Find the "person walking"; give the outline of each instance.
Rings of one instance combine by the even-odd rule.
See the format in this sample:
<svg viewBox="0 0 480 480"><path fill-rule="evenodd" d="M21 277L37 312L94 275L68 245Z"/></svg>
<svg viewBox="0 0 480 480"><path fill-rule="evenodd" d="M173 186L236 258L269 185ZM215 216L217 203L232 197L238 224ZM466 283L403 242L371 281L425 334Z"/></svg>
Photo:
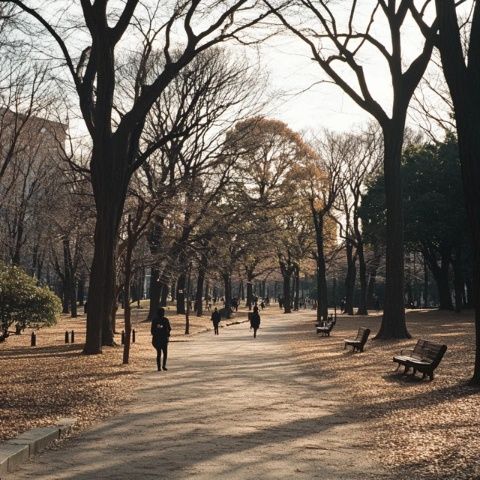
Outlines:
<svg viewBox="0 0 480 480"><path fill-rule="evenodd" d="M167 355L168 345L171 328L169 320L165 316L165 312L164 308L159 308L151 323L152 344L157 352L157 368L159 372L162 368L166 372ZM163 352L163 363L161 363L161 356Z"/></svg>
<svg viewBox="0 0 480 480"><path fill-rule="evenodd" d="M258 312L258 308L259 307L255 306L252 313L251 314L250 320L251 328L253 328L254 332L254 338L256 338L258 328L260 327L260 316Z"/></svg>
<svg viewBox="0 0 480 480"><path fill-rule="evenodd" d="M219 324L221 320L221 316L216 307L215 307L213 313L212 311L211 320L212 321L214 328L214 334L217 335L219 334Z"/></svg>

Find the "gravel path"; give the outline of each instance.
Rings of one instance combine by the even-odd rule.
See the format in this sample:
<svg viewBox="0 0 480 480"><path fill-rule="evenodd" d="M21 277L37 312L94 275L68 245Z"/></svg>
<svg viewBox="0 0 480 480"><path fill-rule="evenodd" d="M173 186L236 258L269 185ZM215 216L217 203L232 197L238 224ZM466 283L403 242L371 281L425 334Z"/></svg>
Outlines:
<svg viewBox="0 0 480 480"><path fill-rule="evenodd" d="M192 337L190 341L170 343L169 372L151 372L144 375L139 383L136 402L121 414L102 423L67 442L61 449L44 452L20 470L6 477L10 479L126 480L139 479L227 479L231 480L262 479L349 479L384 478L362 434L362 425L356 422L354 411L334 385L317 380L306 367L290 361L288 346L296 334L293 325L300 320L300 313L289 316L269 316L263 322L258 337L254 340L245 323L221 329L219 337L210 332ZM155 363L152 350L152 369Z"/></svg>

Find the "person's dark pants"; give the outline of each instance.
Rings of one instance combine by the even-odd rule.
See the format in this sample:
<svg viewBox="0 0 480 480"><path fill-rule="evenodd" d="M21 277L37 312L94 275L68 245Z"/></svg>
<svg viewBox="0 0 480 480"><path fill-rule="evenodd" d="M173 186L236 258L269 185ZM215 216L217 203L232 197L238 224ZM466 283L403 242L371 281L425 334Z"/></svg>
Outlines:
<svg viewBox="0 0 480 480"><path fill-rule="evenodd" d="M169 342L162 344L161 344L156 347L157 353L157 368L159 372L161 369L161 364L165 369L166 367L167 357L168 343ZM161 355L163 352L163 363L162 365L161 359Z"/></svg>
<svg viewBox="0 0 480 480"><path fill-rule="evenodd" d="M258 327L253 327L254 331L254 338L256 338Z"/></svg>
<svg viewBox="0 0 480 480"><path fill-rule="evenodd" d="M214 334L217 335L219 334L219 326L218 322L216 325L214 322Z"/></svg>

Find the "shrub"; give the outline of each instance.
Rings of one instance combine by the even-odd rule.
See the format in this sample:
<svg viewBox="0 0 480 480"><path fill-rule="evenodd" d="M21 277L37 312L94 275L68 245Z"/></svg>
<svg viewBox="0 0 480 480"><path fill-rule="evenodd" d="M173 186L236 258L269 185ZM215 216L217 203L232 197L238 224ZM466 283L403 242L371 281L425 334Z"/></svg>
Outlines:
<svg viewBox="0 0 480 480"><path fill-rule="evenodd" d="M60 310L61 304L57 296L46 287L37 286L35 279L31 277L18 267L6 265L0 261L0 342L5 340L10 335L9 328L15 323L17 332L23 331L26 327L37 327L52 325L56 323L56 317Z"/></svg>

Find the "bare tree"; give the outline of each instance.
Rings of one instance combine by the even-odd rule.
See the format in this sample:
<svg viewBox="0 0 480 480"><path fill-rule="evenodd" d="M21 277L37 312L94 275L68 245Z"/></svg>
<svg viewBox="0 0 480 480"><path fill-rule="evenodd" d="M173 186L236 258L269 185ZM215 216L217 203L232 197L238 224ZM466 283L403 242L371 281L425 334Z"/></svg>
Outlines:
<svg viewBox="0 0 480 480"><path fill-rule="evenodd" d="M115 287L115 251L118 231L129 181L134 171L147 159L137 155L140 140L147 115L155 101L182 70L200 53L222 42L236 38L262 18L255 13L256 2L246 0L201 2L197 0L175 2L169 11L154 14L150 17L162 18L162 23L151 31L150 40L159 43L164 59L164 67L153 81L148 81L140 68L138 75L138 89L128 111L119 118L114 110L117 82L115 58L121 41L129 28L135 15L142 17L141 8L148 8L138 0L127 0L120 9L104 0L81 1L83 21L81 27L90 37L77 59L68 44L68 32L55 23L55 18L42 8L39 2L35 5L27 4L20 0L2 0L2 3L15 4L24 12L39 22L55 41L60 50L77 92L81 112L92 141L92 155L90 163L91 178L97 213L97 219L94 236L95 248L90 277L85 354L96 354L102 352L102 344L113 344L113 334L110 323Z"/></svg>
<svg viewBox="0 0 480 480"><path fill-rule="evenodd" d="M360 211L362 196L365 191L367 180L380 171L382 153L381 142L381 135L372 127L360 134L351 134L345 135L343 140L350 148L344 148L342 173L345 179L344 188L339 191L338 206L341 215L337 220L340 230L340 236L344 238L346 246L347 265L345 311L352 316L354 312L353 302L356 271L356 260L358 260L359 266L360 296L357 314L367 315L367 264L365 258L365 250Z"/></svg>
<svg viewBox="0 0 480 480"><path fill-rule="evenodd" d="M299 168L295 171L295 180L298 184L298 189L301 195L305 198L315 230L315 251L314 255L317 265L316 277L317 281L317 321L326 321L328 316L328 298L326 274L327 270L326 259L326 246L332 236L332 227L327 224L332 224L333 210L340 194L345 187L345 176L343 171L344 157L355 155L354 143L350 137L345 135L338 135L325 131L322 136L311 142L315 150L303 158Z"/></svg>
<svg viewBox="0 0 480 480"><path fill-rule="evenodd" d="M428 64L433 48L433 40L428 36L421 46L418 54L407 67L402 50L403 28L407 20L412 0L380 0L373 2L369 13L366 17L356 1L349 2L349 9L345 12L345 4L333 3L322 0L298 0L292 3L292 13L287 9L278 8L272 1L264 0L286 28L292 32L308 47L313 59L322 69L356 104L369 113L377 120L383 132L387 217L385 309L378 338L404 338L409 336L405 321L404 300L404 263L402 193L400 174L401 155L408 104ZM367 66L365 59L373 53L375 57L384 60L391 76L392 92L392 103L389 109L383 108L373 95L366 72ZM374 34L379 30L372 27L380 22L387 27L390 35L389 43ZM435 31L435 26L425 26L425 30Z"/></svg>
<svg viewBox="0 0 480 480"><path fill-rule="evenodd" d="M435 41L440 53L444 74L448 85L453 106L457 131L464 191L468 218L473 238L474 262L474 290L476 341L475 365L472 384L480 384L480 213L480 134L480 112L477 107L480 100L480 40L480 5L479 1L457 2L453 0L435 0L438 25L438 35L434 37L425 24L421 12L411 7L420 26L428 39ZM460 13L463 7L465 16Z"/></svg>

